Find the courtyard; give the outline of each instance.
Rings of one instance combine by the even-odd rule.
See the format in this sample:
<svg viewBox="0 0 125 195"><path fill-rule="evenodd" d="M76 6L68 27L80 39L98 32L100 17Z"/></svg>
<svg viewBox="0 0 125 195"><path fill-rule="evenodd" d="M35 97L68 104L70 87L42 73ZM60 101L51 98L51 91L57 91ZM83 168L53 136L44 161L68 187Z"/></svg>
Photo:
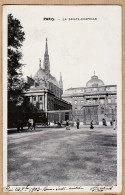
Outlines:
<svg viewBox="0 0 125 195"><path fill-rule="evenodd" d="M108 186L112 186L117 185L117 131L110 127L95 127L94 130L90 130L89 127L85 127L81 126L80 129L76 129L76 127L72 127L69 131L64 128L37 128L36 131L25 131L20 133L8 134L8 185L15 185L24 186L28 185L35 186L55 186L59 185L72 186L101 186L103 185Z"/></svg>

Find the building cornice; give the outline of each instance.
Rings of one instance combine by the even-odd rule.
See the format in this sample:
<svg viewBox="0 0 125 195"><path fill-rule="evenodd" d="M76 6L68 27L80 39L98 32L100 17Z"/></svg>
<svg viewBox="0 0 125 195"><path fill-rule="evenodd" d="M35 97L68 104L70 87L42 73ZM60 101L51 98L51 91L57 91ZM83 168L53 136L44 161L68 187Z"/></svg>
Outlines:
<svg viewBox="0 0 125 195"><path fill-rule="evenodd" d="M95 87L80 87L74 88L70 88L64 91L69 91L83 89L88 89L95 88L99 88L112 87L117 87L116 83L115 85L106 85Z"/></svg>

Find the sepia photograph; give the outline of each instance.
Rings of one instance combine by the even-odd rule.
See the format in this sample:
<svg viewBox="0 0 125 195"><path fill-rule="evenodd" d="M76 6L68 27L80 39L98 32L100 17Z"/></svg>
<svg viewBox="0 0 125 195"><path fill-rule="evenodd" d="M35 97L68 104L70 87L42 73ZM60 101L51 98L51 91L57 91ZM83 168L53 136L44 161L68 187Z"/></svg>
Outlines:
<svg viewBox="0 0 125 195"><path fill-rule="evenodd" d="M11 192L120 192L122 189L122 24L121 17L122 11L121 6L117 5L4 5L3 8L3 111L3 183L4 191Z"/></svg>

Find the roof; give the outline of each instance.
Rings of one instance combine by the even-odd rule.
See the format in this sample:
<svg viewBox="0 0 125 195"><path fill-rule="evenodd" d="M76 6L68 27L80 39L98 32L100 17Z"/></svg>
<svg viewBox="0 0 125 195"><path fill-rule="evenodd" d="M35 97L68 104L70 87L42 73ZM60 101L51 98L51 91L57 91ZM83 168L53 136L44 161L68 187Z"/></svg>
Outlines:
<svg viewBox="0 0 125 195"><path fill-rule="evenodd" d="M93 87L104 86L104 82L102 80L98 79L98 76L94 76L96 75L92 76L90 80L86 83L86 87Z"/></svg>
<svg viewBox="0 0 125 195"><path fill-rule="evenodd" d="M57 81L57 79L53 76L50 74L51 75L47 75L45 70L41 68L39 68L39 69L36 73L33 78L35 79L33 80L41 80L45 81L46 79L49 80L49 81L57 86L59 85L59 81Z"/></svg>

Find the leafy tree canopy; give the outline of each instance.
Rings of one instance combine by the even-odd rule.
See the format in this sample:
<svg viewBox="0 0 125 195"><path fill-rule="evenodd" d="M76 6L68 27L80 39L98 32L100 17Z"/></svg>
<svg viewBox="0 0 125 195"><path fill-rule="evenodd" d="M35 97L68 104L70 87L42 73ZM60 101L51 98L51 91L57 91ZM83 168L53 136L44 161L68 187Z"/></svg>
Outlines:
<svg viewBox="0 0 125 195"><path fill-rule="evenodd" d="M11 101L17 102L18 101L18 97L21 96L22 91L25 85L22 80L21 75L22 77L21 71L21 67L24 65L20 62L23 56L21 49L23 42L25 39L25 34L22 29L23 29L19 20L13 17L12 14L9 14L8 17L8 100Z"/></svg>
<svg viewBox="0 0 125 195"><path fill-rule="evenodd" d="M8 17L8 46L11 46L17 49L21 47L23 42L25 38L24 37L25 34L22 30L23 26L22 28L20 21L12 16L12 14L9 14Z"/></svg>
<svg viewBox="0 0 125 195"><path fill-rule="evenodd" d="M23 116L24 113L37 113L37 111L39 106L38 102L36 106L35 106L27 100L27 98L23 96L23 91L29 88L28 84L23 82L21 69L23 65L21 62L23 55L21 49L23 42L25 39L25 33L23 32L23 28L21 25L20 21L12 16L12 14L9 14L8 17L8 126L10 127L15 125L19 118L19 117Z"/></svg>

